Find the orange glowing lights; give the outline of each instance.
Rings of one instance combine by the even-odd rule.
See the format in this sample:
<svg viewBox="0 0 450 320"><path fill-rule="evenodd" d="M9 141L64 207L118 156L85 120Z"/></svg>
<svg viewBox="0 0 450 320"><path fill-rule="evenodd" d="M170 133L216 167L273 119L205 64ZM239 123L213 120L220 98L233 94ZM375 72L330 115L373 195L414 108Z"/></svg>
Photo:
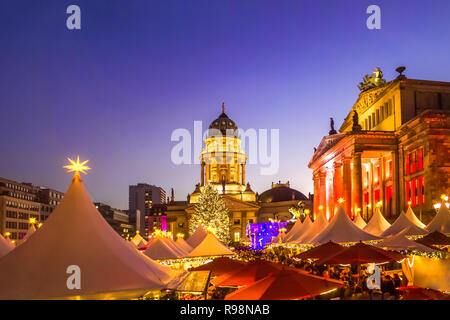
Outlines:
<svg viewBox="0 0 450 320"><path fill-rule="evenodd" d="M344 197L343 199L342 197L338 199L338 203L341 205L345 202Z"/></svg>

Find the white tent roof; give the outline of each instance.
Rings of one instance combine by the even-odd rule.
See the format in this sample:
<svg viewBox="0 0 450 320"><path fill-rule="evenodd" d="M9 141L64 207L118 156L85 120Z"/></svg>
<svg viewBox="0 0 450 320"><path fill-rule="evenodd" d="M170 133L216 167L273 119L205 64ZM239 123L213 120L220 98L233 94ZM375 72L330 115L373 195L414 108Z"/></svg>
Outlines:
<svg viewBox="0 0 450 320"><path fill-rule="evenodd" d="M379 208L376 208L376 210L372 217L369 221L367 225L363 228L364 231L374 235L379 236L387 229L391 226L389 222L385 219L381 212Z"/></svg>
<svg viewBox="0 0 450 320"><path fill-rule="evenodd" d="M23 241L27 240L32 235L36 230L35 226L33 225L35 224L31 224L31 225L27 231L23 239Z"/></svg>
<svg viewBox="0 0 450 320"><path fill-rule="evenodd" d="M170 269L151 260L132 247L112 229L95 207L82 182L80 176L76 174L64 198L42 226L30 238L7 255L0 259L0 299L35 299L80 297L115 298L127 296L136 296L148 291L162 288L176 275ZM81 289L68 290L67 283L70 274L66 273L68 267L73 265L78 266L81 272Z"/></svg>
<svg viewBox="0 0 450 320"><path fill-rule="evenodd" d="M415 225L421 228L425 228L425 224L422 223L417 217L414 213L410 205L406 213L406 217L412 221Z"/></svg>
<svg viewBox="0 0 450 320"><path fill-rule="evenodd" d="M312 227L313 223L309 217L307 217L301 226L302 227L298 229L296 233L291 239L289 242L292 243L298 243L298 242L308 231L311 227Z"/></svg>
<svg viewBox="0 0 450 320"><path fill-rule="evenodd" d="M304 229L303 235L302 235L295 240L295 243L302 244L309 244L311 240L325 229L328 225L329 224L325 216L325 214L321 213L319 213L316 219L309 227Z"/></svg>
<svg viewBox="0 0 450 320"><path fill-rule="evenodd" d="M175 242L178 246L179 247L183 250L189 253L193 249L183 238L179 237Z"/></svg>
<svg viewBox="0 0 450 320"><path fill-rule="evenodd" d="M188 253L187 251L182 248L170 237L165 237L164 240L174 251L178 253L179 257L183 257L187 255Z"/></svg>
<svg viewBox="0 0 450 320"><path fill-rule="evenodd" d="M230 250L222 243L211 233L208 233L201 243L192 250L188 255L189 257L212 256L232 255L234 253Z"/></svg>
<svg viewBox="0 0 450 320"><path fill-rule="evenodd" d="M4 256L8 253L14 249L14 245L6 239L0 234L0 258Z"/></svg>
<svg viewBox="0 0 450 320"><path fill-rule="evenodd" d="M139 233L135 233L137 234L131 239L131 242L138 248L139 248L146 245L147 243L147 242Z"/></svg>
<svg viewBox="0 0 450 320"><path fill-rule="evenodd" d="M160 237L151 242L151 243L148 247L143 253L154 260L163 260L176 259L180 258L186 254L186 252L182 252L179 248L176 249L170 244L168 239Z"/></svg>
<svg viewBox="0 0 450 320"><path fill-rule="evenodd" d="M406 229L408 229L405 235L422 235L427 233L427 231L415 225L411 220L407 218L406 214L402 211L399 216L393 224L381 234L381 237L384 238L389 236L398 234Z"/></svg>
<svg viewBox="0 0 450 320"><path fill-rule="evenodd" d="M203 225L199 225L196 230L186 241L192 248L194 248L202 242L207 235L209 233L201 226Z"/></svg>
<svg viewBox="0 0 450 320"><path fill-rule="evenodd" d="M344 207L339 207L336 214L326 228L319 234L310 241L311 244L322 244L327 242L332 241L336 243L346 243L364 241L374 240L378 240L379 238L364 231L357 227L345 212Z"/></svg>
<svg viewBox="0 0 450 320"><path fill-rule="evenodd" d="M406 229L398 234L393 236L388 237L378 244L374 245L381 248L386 248L392 250L415 250L425 252L432 252L437 251L429 247L416 242L405 237Z"/></svg>
<svg viewBox="0 0 450 320"><path fill-rule="evenodd" d="M361 229L363 229L367 224L361 216L359 212L358 213L356 217L355 217L353 221L355 225Z"/></svg>
<svg viewBox="0 0 450 320"><path fill-rule="evenodd" d="M283 242L288 242L296 236L298 230L300 230L302 226L303 225L301 220L299 219L297 219L294 225L286 235L283 239Z"/></svg>
<svg viewBox="0 0 450 320"><path fill-rule="evenodd" d="M431 232L436 231L446 234L450 233L450 213L449 209L444 205L446 204L442 204L442 205L438 212L433 219L426 227L427 230Z"/></svg>

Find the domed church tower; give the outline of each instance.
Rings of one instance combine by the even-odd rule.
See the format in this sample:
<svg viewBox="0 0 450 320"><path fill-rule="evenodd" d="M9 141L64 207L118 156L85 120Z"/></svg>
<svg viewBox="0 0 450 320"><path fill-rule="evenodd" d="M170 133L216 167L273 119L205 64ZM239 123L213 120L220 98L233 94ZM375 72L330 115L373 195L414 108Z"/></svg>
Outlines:
<svg viewBox="0 0 450 320"><path fill-rule="evenodd" d="M243 149L241 149L241 141L236 123L228 117L225 111L225 105L223 102L222 107L222 114L210 124L207 136L205 140L205 146L202 150L201 159L201 176L199 189L201 190L204 185L209 184L213 185L217 191L221 194L227 195L239 200L255 202L256 198L255 194L245 180L245 166L247 158ZM190 203L195 203L198 196L197 188L190 198Z"/></svg>

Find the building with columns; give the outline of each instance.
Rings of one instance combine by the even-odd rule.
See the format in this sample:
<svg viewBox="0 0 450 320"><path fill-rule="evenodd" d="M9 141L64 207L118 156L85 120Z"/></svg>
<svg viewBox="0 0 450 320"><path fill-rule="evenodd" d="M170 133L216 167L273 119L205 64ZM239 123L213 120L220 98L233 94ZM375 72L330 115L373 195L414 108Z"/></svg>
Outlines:
<svg viewBox="0 0 450 320"><path fill-rule="evenodd" d="M431 220L435 213L433 206L439 200L441 193L450 193L450 82L407 79L402 73L406 69L402 67L396 70L401 74L395 79L387 83L382 77L382 72L377 68L372 77L367 76L360 85L361 93L337 133L334 129L333 119L330 132L321 141L308 165L313 171L314 191L314 213L323 210L329 220L333 217L339 197L345 199L344 207L349 215L354 216L359 210L366 221L372 216L377 204L381 204L381 210L388 220L394 220L402 210L406 211L409 203L424 224Z"/></svg>

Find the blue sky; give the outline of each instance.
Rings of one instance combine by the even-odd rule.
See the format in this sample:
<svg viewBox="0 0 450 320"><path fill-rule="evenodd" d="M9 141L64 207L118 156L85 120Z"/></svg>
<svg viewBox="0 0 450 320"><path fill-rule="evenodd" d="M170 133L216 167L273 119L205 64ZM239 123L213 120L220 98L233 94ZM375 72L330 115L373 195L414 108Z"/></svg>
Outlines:
<svg viewBox="0 0 450 320"><path fill-rule="evenodd" d="M280 171L274 176L261 176L258 165L248 165L246 175L254 190L260 192L270 187L272 181L289 180L293 186L306 194L312 190L311 172L307 167L314 148L329 129L329 117L333 117L338 128L358 96L357 83L375 66L381 67L388 81L396 76L395 68L404 64L407 68L405 74L410 78L450 81L450 34L450 1L390 0L386 1L344 0L244 1L230 0L150 1L35 1L9 0L0 2L0 135L0 176L20 181L27 181L65 191L71 179L62 168L68 156L89 159L92 170L84 180L93 199L127 209L129 184L145 182L162 186L168 193L173 186L177 200L183 200L201 178L198 165L174 165L169 158L174 143L170 141L171 132L179 127L193 130L194 120L202 120L205 127L220 114L222 100L226 103L227 113L240 128L280 129ZM82 30L70 32L66 27L66 8L71 4L80 5ZM366 29L366 7L375 3L381 7L381 30Z"/></svg>

